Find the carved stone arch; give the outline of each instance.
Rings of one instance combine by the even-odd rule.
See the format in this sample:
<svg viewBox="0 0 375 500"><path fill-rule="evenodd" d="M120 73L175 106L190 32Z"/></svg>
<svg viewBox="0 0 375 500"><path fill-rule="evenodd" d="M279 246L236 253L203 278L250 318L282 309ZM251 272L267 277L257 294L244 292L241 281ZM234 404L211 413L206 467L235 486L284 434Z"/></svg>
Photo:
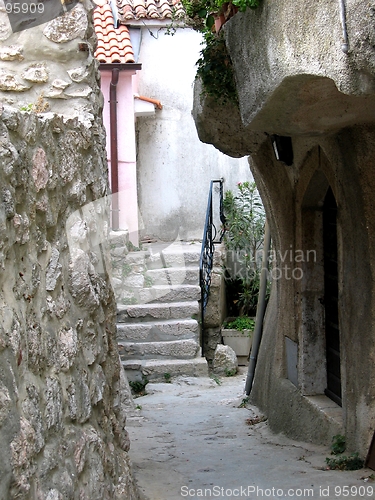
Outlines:
<svg viewBox="0 0 375 500"><path fill-rule="evenodd" d="M329 184L328 177L333 178L330 174L331 167L327 158L318 146L307 161L316 163L308 169L310 176L305 190L301 197L300 213L299 242L303 259L301 263L302 278L299 284L300 302L300 315L298 328L299 354L298 362L299 386L303 395L311 395L324 394L327 387L326 341L325 324L325 309L324 305L325 289L323 226L323 211L324 203L327 193L331 188L333 193L336 187Z"/></svg>

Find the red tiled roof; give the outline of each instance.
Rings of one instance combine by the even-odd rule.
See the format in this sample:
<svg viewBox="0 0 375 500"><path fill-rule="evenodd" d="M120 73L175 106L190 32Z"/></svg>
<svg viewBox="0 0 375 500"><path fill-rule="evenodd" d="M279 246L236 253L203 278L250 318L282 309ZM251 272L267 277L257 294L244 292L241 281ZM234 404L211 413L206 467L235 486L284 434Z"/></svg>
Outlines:
<svg viewBox="0 0 375 500"><path fill-rule="evenodd" d="M94 11L93 16L94 27L98 42L97 48L95 52L96 59L103 63L134 63L135 61L133 49L128 28L122 24L119 28L115 28L113 14L110 6L106 0L96 0L97 6Z"/></svg>
<svg viewBox="0 0 375 500"><path fill-rule="evenodd" d="M184 10L180 0L116 0L117 4L120 22L125 23L132 20L149 19L160 20L173 18L173 11L176 18L180 18L184 16Z"/></svg>

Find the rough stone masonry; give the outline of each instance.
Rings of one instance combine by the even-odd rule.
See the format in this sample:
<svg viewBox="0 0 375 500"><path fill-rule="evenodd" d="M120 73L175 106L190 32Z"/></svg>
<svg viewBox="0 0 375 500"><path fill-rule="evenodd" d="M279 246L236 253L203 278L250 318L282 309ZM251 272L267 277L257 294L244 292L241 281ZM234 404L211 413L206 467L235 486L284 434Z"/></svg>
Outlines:
<svg viewBox="0 0 375 500"><path fill-rule="evenodd" d="M109 279L106 246L108 225L107 171L104 130L100 115L102 100L98 86L97 69L92 53L94 42L88 12L90 7L79 4L62 19L16 34L11 34L4 11L0 12L0 74L1 98L5 104L0 104L0 488L0 499L76 500L123 499L134 500L138 498L131 476L128 456L129 440L125 428L126 386L121 375L115 335L115 302ZM49 112L21 111L19 102L35 103L37 99L49 105ZM79 43L87 43L85 52L79 51ZM69 97L65 89L74 87Z"/></svg>

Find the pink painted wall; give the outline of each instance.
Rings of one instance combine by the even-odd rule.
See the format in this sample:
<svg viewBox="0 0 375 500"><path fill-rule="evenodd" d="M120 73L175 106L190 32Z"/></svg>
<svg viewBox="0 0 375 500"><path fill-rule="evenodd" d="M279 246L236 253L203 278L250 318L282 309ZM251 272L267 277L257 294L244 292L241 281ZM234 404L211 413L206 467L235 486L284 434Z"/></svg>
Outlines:
<svg viewBox="0 0 375 500"><path fill-rule="evenodd" d="M117 89L117 121L118 143L118 153L119 191L118 195L119 207L119 230L129 230L129 239L134 245L138 246L139 242L138 233L138 211L137 188L136 163L136 149L135 130L133 81L136 73L134 70L120 71ZM109 94L110 83L112 78L111 71L101 71L101 87L104 97L104 102L103 119L107 134L106 146L109 169L111 168L110 153L110 117Z"/></svg>

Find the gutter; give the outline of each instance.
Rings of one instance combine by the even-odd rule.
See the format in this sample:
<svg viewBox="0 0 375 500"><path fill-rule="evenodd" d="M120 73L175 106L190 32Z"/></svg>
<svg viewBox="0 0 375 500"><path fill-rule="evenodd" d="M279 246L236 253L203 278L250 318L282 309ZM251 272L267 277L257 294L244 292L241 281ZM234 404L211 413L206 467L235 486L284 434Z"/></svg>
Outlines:
<svg viewBox="0 0 375 500"><path fill-rule="evenodd" d="M111 191L112 195L116 195L119 191L118 168L118 143L117 110L117 87L119 80L120 71L129 70L135 71L137 70L141 70L143 64L137 63L100 63L99 68L101 70L111 70L112 74L110 85L109 99L110 109L110 137L111 173ZM112 196L112 230L119 230L119 201L118 196ZM158 109L162 109L162 105L160 101L155 99L149 98L143 96L135 95L134 97L154 104Z"/></svg>
<svg viewBox="0 0 375 500"><path fill-rule="evenodd" d="M136 63L99 63L99 70L111 70L112 74L112 78L110 84L110 94L109 98L110 108L110 132L111 140L110 144L111 164L111 189L112 195L118 193L118 140L117 117L117 86L119 79L119 71L130 70L134 71L142 69L142 64ZM119 230L119 203L118 196L112 196L112 230Z"/></svg>
<svg viewBox="0 0 375 500"><path fill-rule="evenodd" d="M267 285L268 263L268 258L271 242L271 238L269 226L266 219L263 251L262 266L260 280L260 285L257 308L254 332L253 340L245 388L246 395L249 396L252 388L257 360L260 345L262 337L262 330L265 311L265 302Z"/></svg>
<svg viewBox="0 0 375 500"><path fill-rule="evenodd" d="M349 44L347 31L346 24L346 11L345 0L339 0L340 19L342 28L343 42L341 46L342 51L346 54L348 53L349 48Z"/></svg>
<svg viewBox="0 0 375 500"><path fill-rule="evenodd" d="M119 78L119 74L120 70L117 68L112 68L112 78L110 84L110 130L111 140L110 144L111 158L111 187L112 195L118 193L118 143L117 120L117 86ZM118 196L112 196L112 230L119 230L119 203Z"/></svg>
<svg viewBox="0 0 375 500"><path fill-rule="evenodd" d="M117 69L121 71L126 70L131 70L135 71L143 69L142 68L142 64L140 63L100 63L99 66L99 70L108 70Z"/></svg>

